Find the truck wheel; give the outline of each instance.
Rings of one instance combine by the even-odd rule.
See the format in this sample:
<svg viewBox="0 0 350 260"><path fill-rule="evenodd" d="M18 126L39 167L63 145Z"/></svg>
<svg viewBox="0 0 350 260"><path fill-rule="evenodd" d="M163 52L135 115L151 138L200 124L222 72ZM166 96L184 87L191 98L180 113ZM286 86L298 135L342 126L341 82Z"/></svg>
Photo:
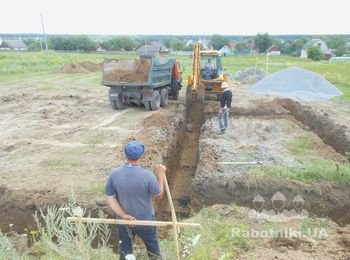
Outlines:
<svg viewBox="0 0 350 260"><path fill-rule="evenodd" d="M118 110L121 110L126 108L126 105L122 102L121 98L117 98L119 99L114 100L116 107Z"/></svg>
<svg viewBox="0 0 350 260"><path fill-rule="evenodd" d="M145 109L150 111L151 110L152 110L150 105L150 101L145 101L144 103Z"/></svg>
<svg viewBox="0 0 350 260"><path fill-rule="evenodd" d="M179 92L180 88L179 87L179 83L177 81L173 81L171 84L171 90L170 95L173 100L178 100Z"/></svg>
<svg viewBox="0 0 350 260"><path fill-rule="evenodd" d="M110 104L113 110L117 110L117 108L115 100L110 100Z"/></svg>
<svg viewBox="0 0 350 260"><path fill-rule="evenodd" d="M153 97L151 101L149 101L151 109L154 110L158 110L160 107L161 101L161 97L159 92L158 91L154 91L153 93Z"/></svg>
<svg viewBox="0 0 350 260"><path fill-rule="evenodd" d="M161 88L160 95L160 106L163 107L167 106L168 105L169 97L169 93L167 89L163 88L162 90Z"/></svg>

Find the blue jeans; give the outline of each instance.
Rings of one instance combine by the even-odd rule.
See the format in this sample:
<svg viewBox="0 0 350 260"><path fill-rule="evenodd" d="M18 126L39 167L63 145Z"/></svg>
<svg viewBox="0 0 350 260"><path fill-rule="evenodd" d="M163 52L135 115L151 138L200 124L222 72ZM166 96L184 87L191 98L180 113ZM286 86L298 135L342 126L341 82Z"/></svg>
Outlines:
<svg viewBox="0 0 350 260"><path fill-rule="evenodd" d="M223 112L219 112L218 116L219 126L221 131L225 131L228 126L229 110L228 108L223 108Z"/></svg>
<svg viewBox="0 0 350 260"><path fill-rule="evenodd" d="M135 235L136 235L142 239L146 246L149 259L162 259L160 252L159 241L158 243L156 227L150 226L136 226L132 227L123 225L118 225L119 239L121 242L119 245L120 256L120 260L125 260L125 256L133 253L133 242ZM155 216L154 218L153 220L155 220Z"/></svg>

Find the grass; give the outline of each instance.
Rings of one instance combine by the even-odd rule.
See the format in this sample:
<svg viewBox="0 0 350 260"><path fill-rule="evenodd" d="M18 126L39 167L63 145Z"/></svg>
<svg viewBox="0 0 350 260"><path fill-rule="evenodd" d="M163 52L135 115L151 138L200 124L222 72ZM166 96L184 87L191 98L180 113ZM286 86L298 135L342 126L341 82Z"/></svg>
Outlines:
<svg viewBox="0 0 350 260"><path fill-rule="evenodd" d="M304 168L295 168L281 165L261 166L254 167L250 169L250 174L254 176L272 176L281 178L301 181L305 183L311 184L315 181L327 181L342 185L350 185L350 163L341 164L337 164L331 161L319 159L306 162Z"/></svg>
<svg viewBox="0 0 350 260"><path fill-rule="evenodd" d="M304 154L308 152L312 149L312 145L311 140L309 136L299 136L295 138L289 143L289 150L294 154Z"/></svg>
<svg viewBox="0 0 350 260"><path fill-rule="evenodd" d="M43 52L4 52L0 54L0 81L5 82L27 78L38 77L44 77L47 75L55 73L65 62L76 62L85 61L100 62L105 58L136 58L136 55L124 55L89 53L73 53L51 52L48 55ZM344 96L337 98L343 100L350 101L350 63L329 63L325 61L317 62L307 59L300 59L299 57L281 56L269 56L269 73L273 73L285 68L292 66L296 66L305 68L320 74L344 92ZM223 57L223 66L229 74L234 75L239 71L249 67L255 66L262 70L266 71L266 55L258 55L256 56L237 56ZM183 74L183 85L187 86L187 78L192 72L192 58L188 56L169 56L173 58L177 58L186 69ZM99 84L100 79L97 75L92 81Z"/></svg>
<svg viewBox="0 0 350 260"><path fill-rule="evenodd" d="M83 194L90 195L94 197L104 197L105 194L104 191L105 184L103 183L94 183L96 182L90 184L90 185L83 189L81 193Z"/></svg>
<svg viewBox="0 0 350 260"><path fill-rule="evenodd" d="M181 253L183 257L188 257L188 259L200 260L221 259L233 259L235 255L241 250L248 250L254 248L254 242L252 239L242 236L249 227L238 223L236 218L239 217L239 211L236 207L237 213L236 211L237 216L227 217L224 216L212 208L203 208L200 212L190 219L185 221L200 223L201 225L200 229L181 229L180 238L182 248ZM169 241L162 241L163 248L169 249ZM233 236L232 231L235 227L235 235Z"/></svg>
<svg viewBox="0 0 350 260"><path fill-rule="evenodd" d="M48 74L54 73L60 69L65 62L79 62L83 61L102 62L104 58L124 58L126 55L120 55L89 53L73 53L51 52L48 55L44 52L4 52L0 54L0 81L9 81L21 78L26 78L36 76L44 76Z"/></svg>

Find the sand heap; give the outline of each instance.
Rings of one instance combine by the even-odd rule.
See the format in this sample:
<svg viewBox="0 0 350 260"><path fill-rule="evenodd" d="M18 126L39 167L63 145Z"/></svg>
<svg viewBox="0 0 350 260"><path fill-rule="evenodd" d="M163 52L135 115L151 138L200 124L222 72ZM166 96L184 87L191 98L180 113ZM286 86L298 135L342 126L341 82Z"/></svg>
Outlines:
<svg viewBox="0 0 350 260"><path fill-rule="evenodd" d="M296 67L289 67L291 68L284 69L265 78L260 81L249 88L248 91L256 93L266 94L276 96L280 96L290 98L296 100L327 100L337 96L343 95L343 93L328 81L318 74L302 68Z"/></svg>
<svg viewBox="0 0 350 260"><path fill-rule="evenodd" d="M104 80L111 82L147 82L149 74L151 68L151 64L149 60L142 60L144 59L139 60L135 59L136 60L120 60L114 59L116 60L106 60L104 64L104 70L103 72L104 76Z"/></svg>
<svg viewBox="0 0 350 260"><path fill-rule="evenodd" d="M87 73L101 71L102 67L102 64L100 63L96 63L88 61L82 61L84 62L76 63L71 63L69 62L64 64L60 70L60 72L65 73Z"/></svg>

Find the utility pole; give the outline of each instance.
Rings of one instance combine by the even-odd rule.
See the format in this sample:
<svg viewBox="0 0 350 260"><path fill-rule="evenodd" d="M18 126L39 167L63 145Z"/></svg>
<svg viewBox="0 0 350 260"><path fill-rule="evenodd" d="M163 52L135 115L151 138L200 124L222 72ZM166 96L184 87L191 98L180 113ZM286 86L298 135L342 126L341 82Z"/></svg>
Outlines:
<svg viewBox="0 0 350 260"><path fill-rule="evenodd" d="M41 18L42 27L44 40L46 49L46 53L48 54L48 48L46 36L45 29L44 25L43 18L42 14L40 14Z"/></svg>
<svg viewBox="0 0 350 260"><path fill-rule="evenodd" d="M267 51L266 56L266 73L268 77L269 74L269 54Z"/></svg>

